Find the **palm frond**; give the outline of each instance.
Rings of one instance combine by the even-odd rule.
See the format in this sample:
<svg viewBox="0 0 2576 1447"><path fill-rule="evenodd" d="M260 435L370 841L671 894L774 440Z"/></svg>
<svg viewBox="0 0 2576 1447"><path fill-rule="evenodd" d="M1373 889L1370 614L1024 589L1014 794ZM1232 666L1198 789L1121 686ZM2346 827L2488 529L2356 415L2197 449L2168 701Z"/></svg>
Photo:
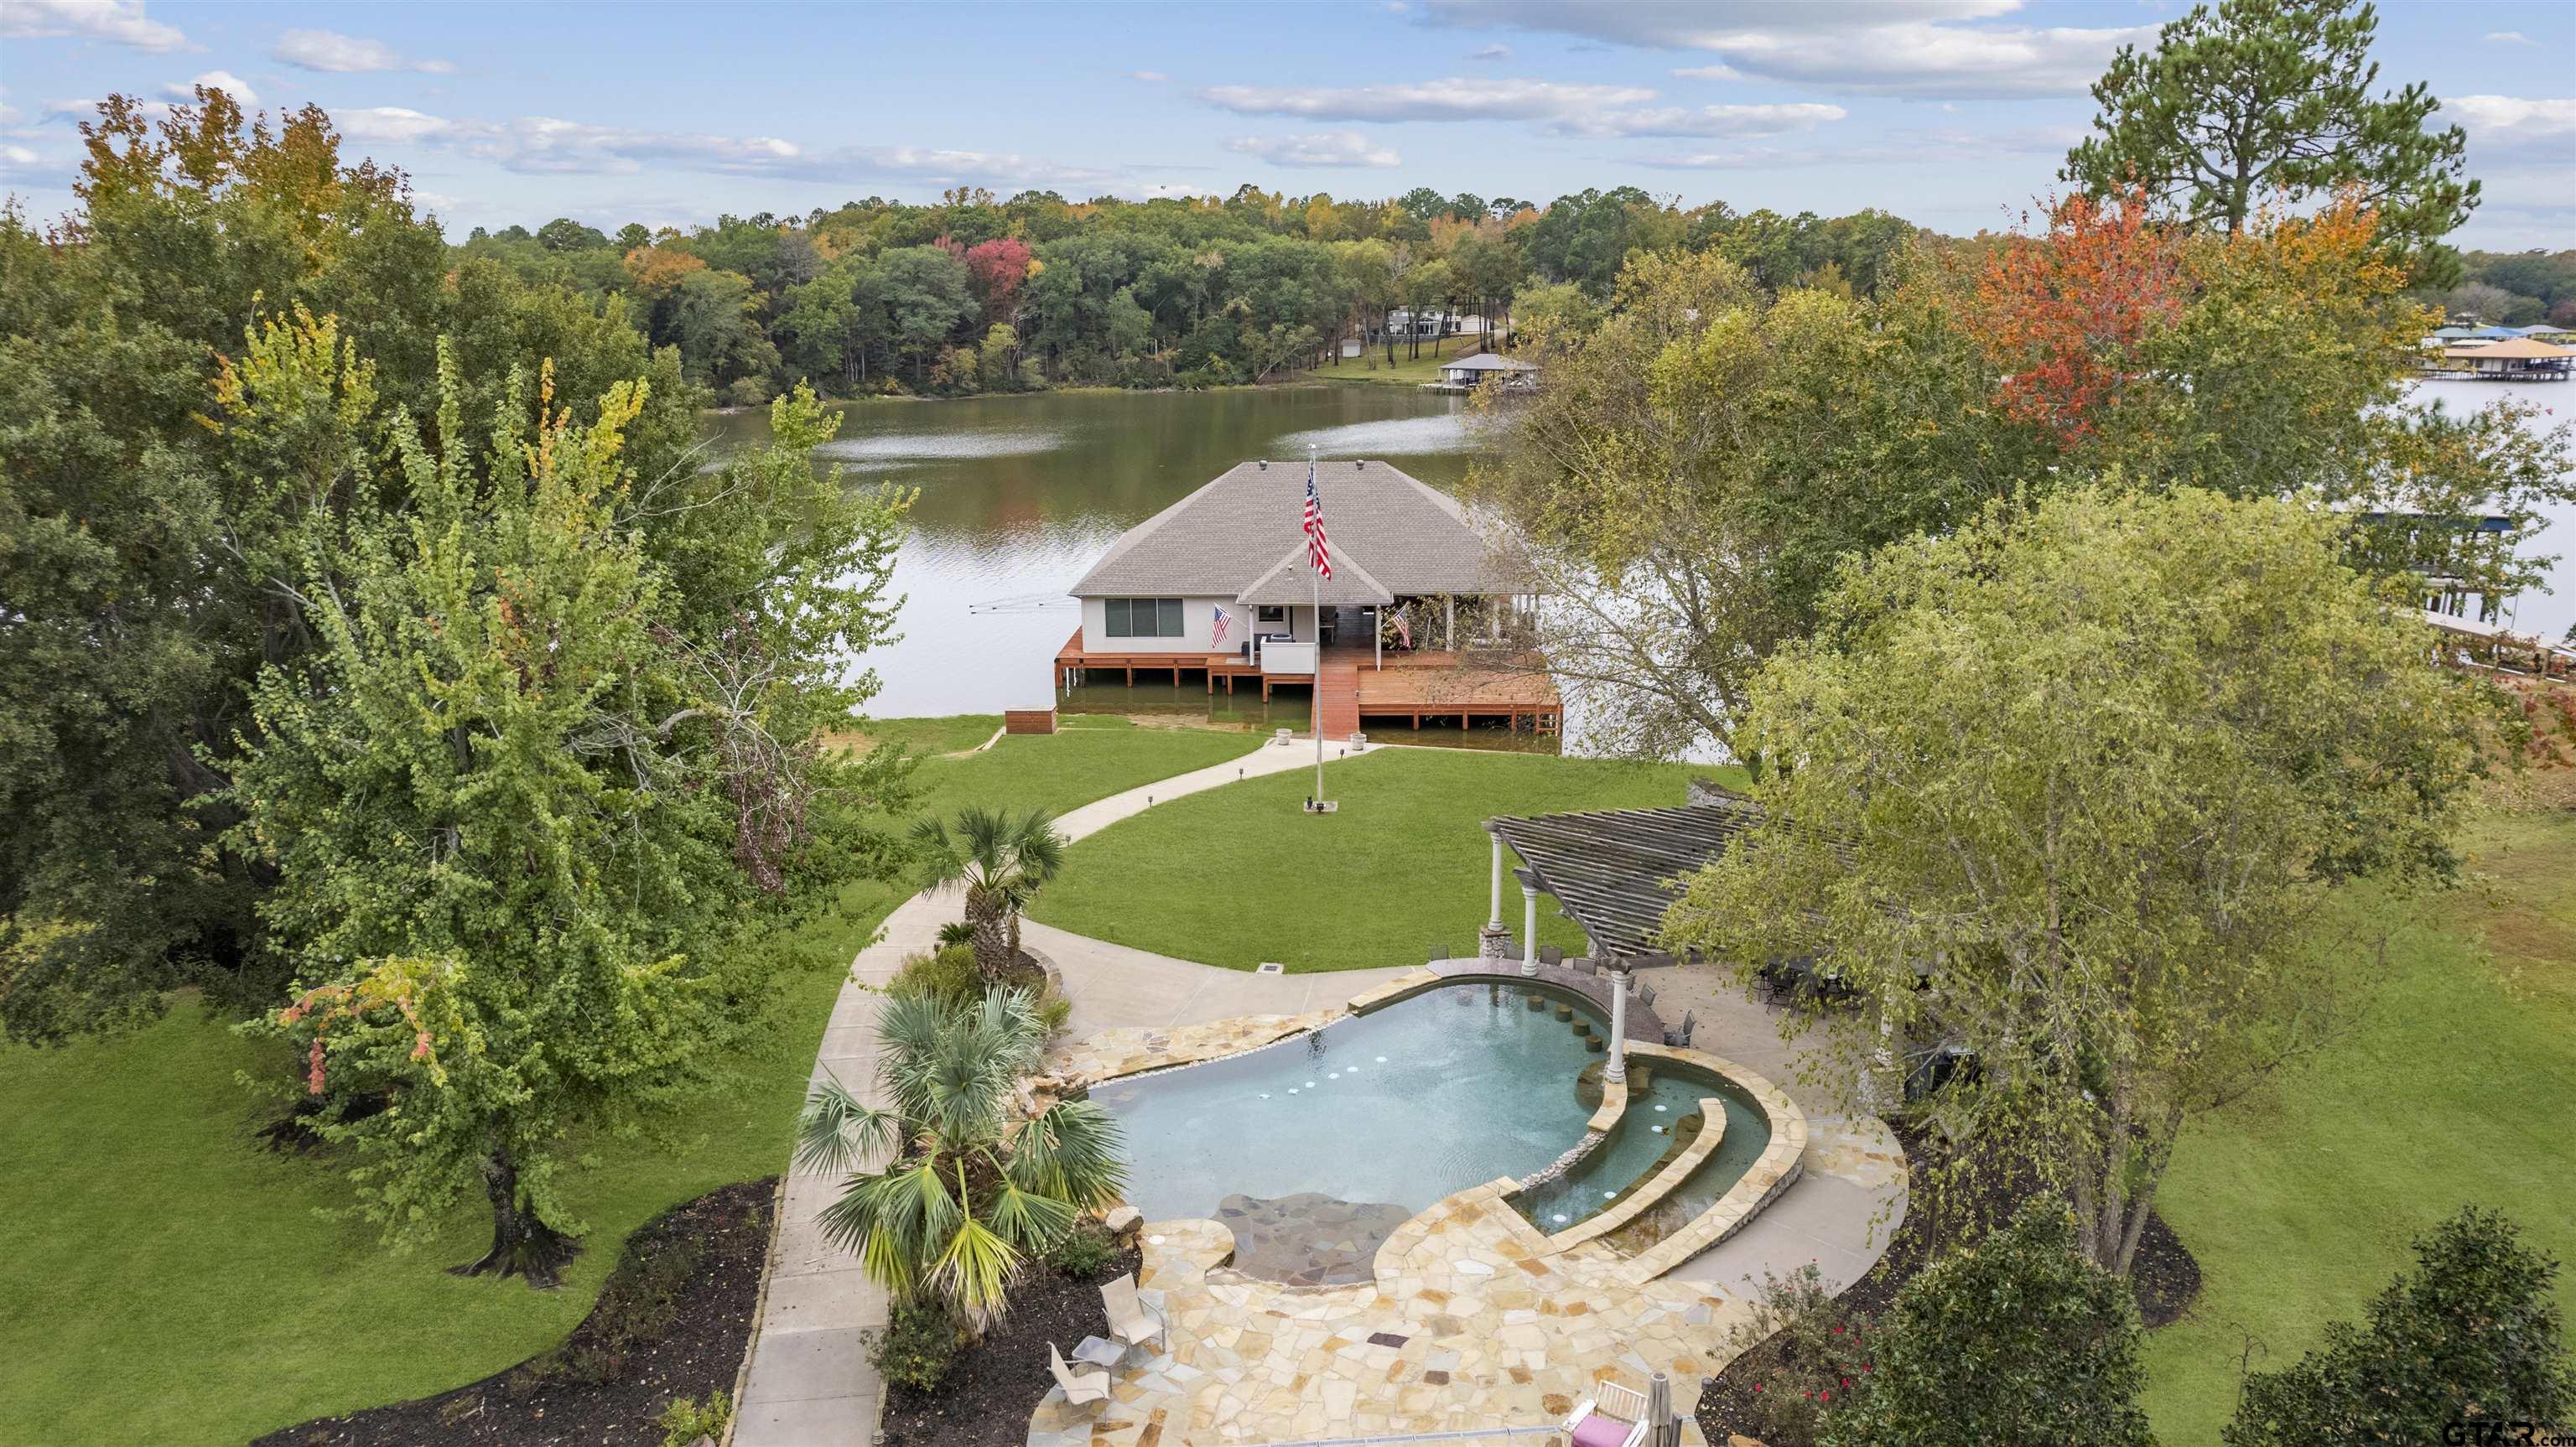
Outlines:
<svg viewBox="0 0 2576 1447"><path fill-rule="evenodd" d="M1017 1275L1023 1255L1008 1241L971 1216L961 1220L925 1280L926 1285L955 1304L966 1315L981 1326L998 1319L1007 1310L1009 1286Z"/></svg>
<svg viewBox="0 0 2576 1447"><path fill-rule="evenodd" d="M1128 1181L1123 1153L1123 1130L1116 1118L1092 1101L1063 1099L1021 1126L1013 1138L1007 1176L1019 1188L1088 1209L1112 1204L1122 1196Z"/></svg>
<svg viewBox="0 0 2576 1447"><path fill-rule="evenodd" d="M892 1156L900 1144L902 1132L900 1117L859 1101L836 1078L827 1073L825 1079L811 1089L798 1123L798 1143L793 1157L797 1167L835 1175L874 1155Z"/></svg>
<svg viewBox="0 0 2576 1447"><path fill-rule="evenodd" d="M994 1230L1021 1250L1035 1255L1063 1239L1081 1213L1069 1202L1025 1191L1005 1180L998 1188L987 1210Z"/></svg>

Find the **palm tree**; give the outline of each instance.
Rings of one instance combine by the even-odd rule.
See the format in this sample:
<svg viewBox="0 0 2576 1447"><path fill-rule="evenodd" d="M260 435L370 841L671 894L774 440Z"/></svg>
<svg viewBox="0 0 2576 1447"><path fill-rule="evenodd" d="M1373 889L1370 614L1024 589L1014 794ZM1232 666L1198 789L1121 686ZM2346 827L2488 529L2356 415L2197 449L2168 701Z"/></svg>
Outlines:
<svg viewBox="0 0 2576 1447"><path fill-rule="evenodd" d="M852 1171L839 1198L817 1216L827 1238L858 1256L866 1273L898 1299L936 1301L967 1331L979 1334L1006 1310L1008 1289L1025 1260L1060 1241L1082 1212L1115 1203L1126 1185L1119 1126L1105 1110L1088 1100L1061 1100L1031 1118L1014 1119L1015 1082L1036 1068L1046 1032L1029 992L1008 989L962 1005L927 996L889 997L878 1020L883 1057L877 1073L890 1107L867 1106L830 1075L811 1091L799 1124L798 1165L826 1172ZM874 1169L852 1169L871 1158L883 1162Z"/></svg>
<svg viewBox="0 0 2576 1447"><path fill-rule="evenodd" d="M924 882L932 889L962 883L965 893L965 920L971 927L978 970L989 983L1004 979L1018 950L1018 916L1041 887L1061 869L1065 842L1047 811L1035 808L1020 816L978 806L967 806L957 813L955 833L935 817L918 820L912 835L925 856Z"/></svg>

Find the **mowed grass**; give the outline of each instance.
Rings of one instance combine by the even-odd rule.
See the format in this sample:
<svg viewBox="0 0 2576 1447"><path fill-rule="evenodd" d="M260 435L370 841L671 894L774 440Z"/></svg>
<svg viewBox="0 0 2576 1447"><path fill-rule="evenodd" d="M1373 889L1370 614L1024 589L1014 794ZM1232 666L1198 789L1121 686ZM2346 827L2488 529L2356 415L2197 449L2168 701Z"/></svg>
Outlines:
<svg viewBox="0 0 2576 1447"><path fill-rule="evenodd" d="M418 1252L390 1256L364 1221L322 1219L316 1211L348 1204L343 1161L271 1155L252 1136L277 1108L236 1078L292 1079L294 1064L183 999L163 1021L132 1035L52 1050L0 1046L0 1391L0 1439L62 1444L233 1443L304 1419L428 1395L472 1381L555 1345L587 1314L628 1233L664 1209L720 1186L781 1171L812 1059L847 963L909 885L865 882L845 889L838 911L789 939L764 1019L720 1062L722 1086L664 1125L655 1139L585 1142L594 1163L569 1170L564 1193L590 1231L561 1291L449 1276L444 1269L481 1254L489 1217L470 1201ZM1248 736L1139 730L1112 719L922 765L923 808L945 811L966 802L1060 810L1249 750ZM970 748L989 736L992 722L933 720L869 725L875 735Z"/></svg>
<svg viewBox="0 0 2576 1447"><path fill-rule="evenodd" d="M2317 1344L2328 1320L2353 1319L2410 1259L2408 1241L2470 1201L2502 1211L2524 1226L2527 1240L2576 1268L2576 818L2576 814L2490 816L2471 833L2478 885L2433 904L2395 944L2365 1026L2289 1080L2274 1103L2216 1122L2187 1139L2157 1202L2204 1270L2204 1291L2189 1317L2148 1337L2149 1405L2160 1440L2171 1445L2213 1443L2235 1406L2241 1361L2276 1370ZM2576 1315L2576 1277L2561 1276L2561 1303Z"/></svg>
<svg viewBox="0 0 2576 1447"><path fill-rule="evenodd" d="M1679 805L1691 768L1531 755L1394 748L1327 765L1326 786L1339 812L1309 817L1299 807L1314 785L1310 772L1290 771L1171 801L1072 846L1064 872L1038 899L1032 916L1050 925L1180 958L1246 971L1267 960L1299 973L1422 963L1434 950L1471 955L1487 913L1491 845L1481 823L1491 815ZM1585 947L1580 931L1541 899L1541 940L1577 953ZM1506 878L1505 923L1518 935L1524 910L1520 891Z"/></svg>

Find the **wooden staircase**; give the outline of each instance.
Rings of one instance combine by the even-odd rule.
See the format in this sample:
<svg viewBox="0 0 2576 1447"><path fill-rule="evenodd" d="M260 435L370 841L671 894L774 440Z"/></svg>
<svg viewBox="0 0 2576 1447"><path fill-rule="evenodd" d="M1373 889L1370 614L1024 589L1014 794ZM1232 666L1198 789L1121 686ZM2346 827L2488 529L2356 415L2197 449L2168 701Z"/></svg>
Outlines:
<svg viewBox="0 0 2576 1447"><path fill-rule="evenodd" d="M1358 668L1355 662L1326 655L1319 662L1314 694L1315 720L1323 736L1331 740L1342 740L1360 729Z"/></svg>

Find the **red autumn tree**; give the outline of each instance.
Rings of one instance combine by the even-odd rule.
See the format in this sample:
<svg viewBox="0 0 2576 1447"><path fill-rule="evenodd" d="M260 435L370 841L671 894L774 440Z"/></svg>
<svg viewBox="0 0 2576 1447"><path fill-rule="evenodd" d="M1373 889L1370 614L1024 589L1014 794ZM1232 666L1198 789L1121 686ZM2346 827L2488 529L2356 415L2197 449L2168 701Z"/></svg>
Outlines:
<svg viewBox="0 0 2576 1447"><path fill-rule="evenodd" d="M2011 236L1976 276L1967 325L1994 357L2003 374L1997 401L2011 417L2048 428L2070 448L2092 436L2141 370L2137 355L2144 341L2181 314L2187 293L2179 238L2149 221L2143 198L2133 196L2102 201L2077 195L2056 204L2044 234Z"/></svg>
<svg viewBox="0 0 2576 1447"><path fill-rule="evenodd" d="M982 319L986 325L1008 321L1019 289L1030 274L1031 250L1021 239L1006 236L989 240L966 250L962 256L970 270L970 283L983 303Z"/></svg>

